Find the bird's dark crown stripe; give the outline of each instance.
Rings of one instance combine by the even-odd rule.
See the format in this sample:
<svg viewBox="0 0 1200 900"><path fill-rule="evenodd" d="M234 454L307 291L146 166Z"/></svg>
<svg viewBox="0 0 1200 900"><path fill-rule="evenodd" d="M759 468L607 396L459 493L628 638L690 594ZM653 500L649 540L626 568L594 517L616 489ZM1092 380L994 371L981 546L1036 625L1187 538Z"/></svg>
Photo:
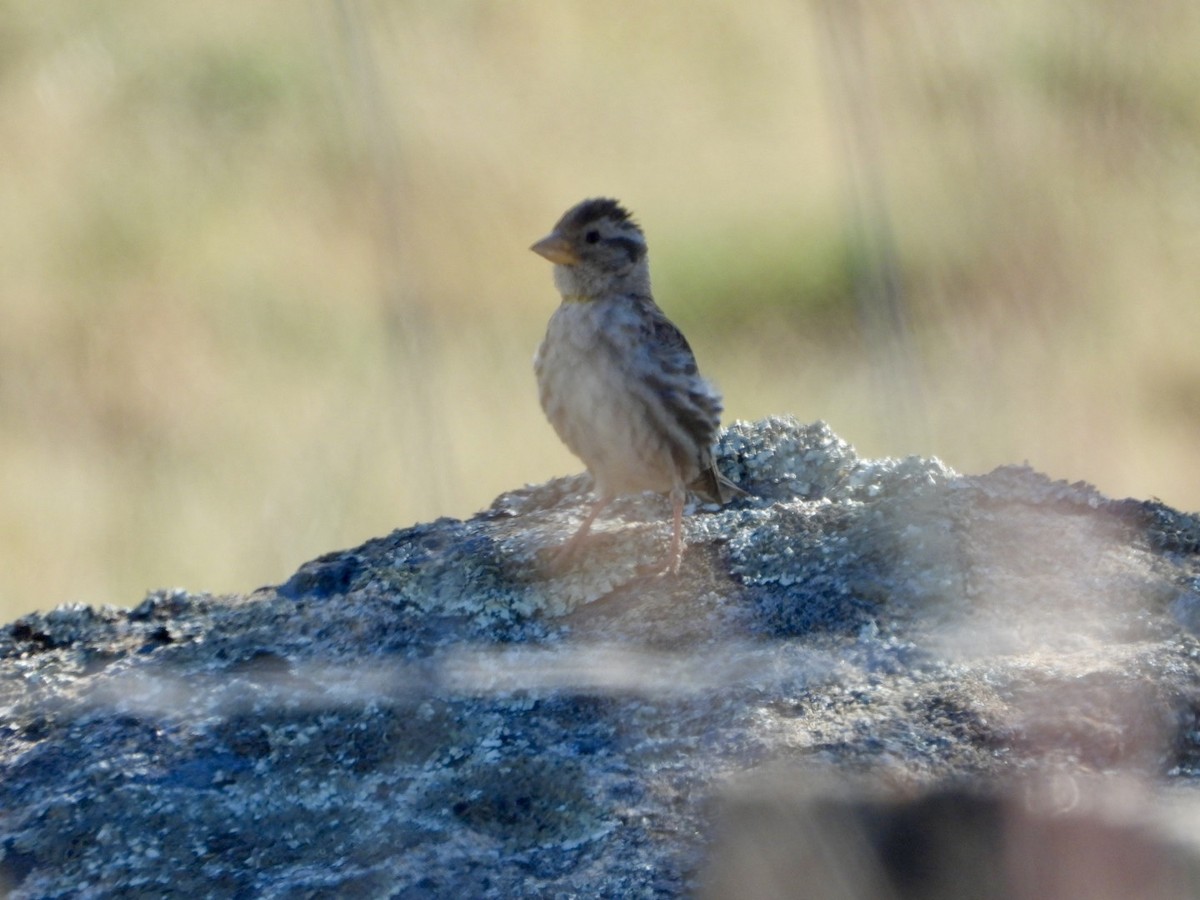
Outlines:
<svg viewBox="0 0 1200 900"><path fill-rule="evenodd" d="M610 198L592 198L582 202L568 212L564 218L563 224L570 222L578 227L587 223L605 218L610 219L618 223L626 223L640 232L640 228L633 219L631 214L615 200Z"/></svg>

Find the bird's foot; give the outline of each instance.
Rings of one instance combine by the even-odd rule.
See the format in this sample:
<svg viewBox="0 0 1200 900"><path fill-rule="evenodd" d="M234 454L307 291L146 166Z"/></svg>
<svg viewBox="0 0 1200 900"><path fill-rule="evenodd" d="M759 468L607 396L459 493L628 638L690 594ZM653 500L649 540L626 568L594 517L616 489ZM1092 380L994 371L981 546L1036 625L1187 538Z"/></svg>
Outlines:
<svg viewBox="0 0 1200 900"><path fill-rule="evenodd" d="M673 540L668 553L659 561L638 566L636 570L636 576L645 578L654 577L677 576L680 571L683 547L681 541Z"/></svg>

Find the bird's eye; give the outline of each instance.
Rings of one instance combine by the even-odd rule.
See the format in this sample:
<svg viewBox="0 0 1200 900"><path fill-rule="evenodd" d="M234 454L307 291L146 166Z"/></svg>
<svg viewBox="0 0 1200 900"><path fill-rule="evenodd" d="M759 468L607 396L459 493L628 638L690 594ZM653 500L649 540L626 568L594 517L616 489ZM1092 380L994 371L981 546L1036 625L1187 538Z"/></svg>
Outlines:
<svg viewBox="0 0 1200 900"><path fill-rule="evenodd" d="M596 244L600 239L600 233L594 229L585 233L585 241L590 244Z"/></svg>

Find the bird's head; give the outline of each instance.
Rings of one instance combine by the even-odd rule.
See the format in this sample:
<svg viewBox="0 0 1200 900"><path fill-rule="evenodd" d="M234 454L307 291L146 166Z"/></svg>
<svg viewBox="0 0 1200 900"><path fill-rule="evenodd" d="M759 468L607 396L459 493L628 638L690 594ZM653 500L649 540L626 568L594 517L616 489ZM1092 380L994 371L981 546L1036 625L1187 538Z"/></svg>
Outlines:
<svg viewBox="0 0 1200 900"><path fill-rule="evenodd" d="M530 249L554 263L556 284L566 299L591 299L612 294L649 293L647 248L643 232L631 216L615 199L593 198L581 202L566 212L548 235L532 245Z"/></svg>

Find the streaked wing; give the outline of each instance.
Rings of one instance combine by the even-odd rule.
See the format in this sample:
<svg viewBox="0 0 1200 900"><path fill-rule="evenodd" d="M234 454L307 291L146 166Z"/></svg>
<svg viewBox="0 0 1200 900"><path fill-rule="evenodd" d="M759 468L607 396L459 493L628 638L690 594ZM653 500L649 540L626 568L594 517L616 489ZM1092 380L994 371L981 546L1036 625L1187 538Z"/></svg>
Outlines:
<svg viewBox="0 0 1200 900"><path fill-rule="evenodd" d="M638 375L659 399L674 421L692 440L699 453L698 463L701 469L705 468L711 446L715 439L723 406L719 394L699 373L694 354L684 335L649 298L639 298L643 350Z"/></svg>

